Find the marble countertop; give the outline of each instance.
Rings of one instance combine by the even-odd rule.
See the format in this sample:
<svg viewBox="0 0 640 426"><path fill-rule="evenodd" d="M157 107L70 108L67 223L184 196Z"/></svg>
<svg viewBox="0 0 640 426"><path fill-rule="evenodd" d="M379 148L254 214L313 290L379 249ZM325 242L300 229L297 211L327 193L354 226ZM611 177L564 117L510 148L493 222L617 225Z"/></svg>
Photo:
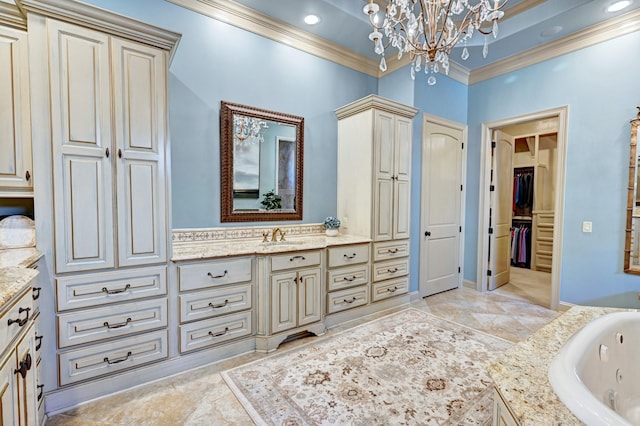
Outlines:
<svg viewBox="0 0 640 426"><path fill-rule="evenodd" d="M371 238L351 235L340 235L333 237L328 237L324 235L309 235L302 237L291 237L283 241L263 243L259 240L219 241L203 241L173 244L172 262L245 255L264 255L316 249L322 249L327 247L371 242Z"/></svg>
<svg viewBox="0 0 640 426"><path fill-rule="evenodd" d="M489 366L489 373L493 379L496 387L516 418L523 425L578 425L582 424L558 398L552 388L547 375L550 364L560 349L571 336L589 322L605 314L618 311L621 309L575 306L555 319L528 338L509 349L503 357Z"/></svg>
<svg viewBox="0 0 640 426"><path fill-rule="evenodd" d="M22 248L4 249L0 250L0 309L18 294L22 293L23 290L29 283L33 279L38 275L38 270L29 268L42 257L42 253L32 247L28 248Z"/></svg>

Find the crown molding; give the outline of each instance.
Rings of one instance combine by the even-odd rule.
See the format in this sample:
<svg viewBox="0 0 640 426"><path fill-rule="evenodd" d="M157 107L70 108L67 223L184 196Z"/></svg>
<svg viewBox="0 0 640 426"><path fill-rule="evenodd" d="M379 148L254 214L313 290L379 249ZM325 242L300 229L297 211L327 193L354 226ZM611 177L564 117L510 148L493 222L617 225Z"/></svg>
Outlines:
<svg viewBox="0 0 640 426"><path fill-rule="evenodd" d="M395 101L376 95L372 94L339 108L335 111L336 115L339 120L359 113L373 108L408 118L412 118L417 114L418 110L414 107L399 103Z"/></svg>
<svg viewBox="0 0 640 426"><path fill-rule="evenodd" d="M640 9L592 26L547 44L530 49L483 67L471 71L468 84L473 84L511 72L578 50L628 34L640 31Z"/></svg>
<svg viewBox="0 0 640 426"><path fill-rule="evenodd" d="M378 65L375 60L305 31L235 2L226 0L165 0L179 6L259 35L333 62L353 69L374 77L378 77L377 72Z"/></svg>
<svg viewBox="0 0 640 426"><path fill-rule="evenodd" d="M24 12L37 14L96 29L103 32L138 41L169 51L171 57L181 37L180 34L167 30L121 15L74 0L16 0L18 7Z"/></svg>
<svg viewBox="0 0 640 426"><path fill-rule="evenodd" d="M0 2L0 25L13 27L13 28L21 30L27 30L27 24L26 17L22 15L18 7L14 5L4 2Z"/></svg>

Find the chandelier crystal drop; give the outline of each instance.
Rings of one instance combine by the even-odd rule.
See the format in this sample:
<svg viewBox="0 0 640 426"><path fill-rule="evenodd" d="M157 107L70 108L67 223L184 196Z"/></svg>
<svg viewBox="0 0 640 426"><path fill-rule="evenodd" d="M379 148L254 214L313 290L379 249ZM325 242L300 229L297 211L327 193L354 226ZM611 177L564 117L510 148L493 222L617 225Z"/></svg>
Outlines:
<svg viewBox="0 0 640 426"><path fill-rule="evenodd" d="M243 115L235 114L233 115L234 137L234 141L235 145L250 145L264 142L263 130L269 127L266 121Z"/></svg>
<svg viewBox="0 0 640 426"><path fill-rule="evenodd" d="M369 18L374 31L368 37L374 44L374 52L382 57L380 64L381 71L386 71L387 65L384 59L385 50L390 47L397 49L399 61L404 54L408 54L411 61L411 78L424 67L424 72L430 75L427 83L432 86L436 81L434 74L439 72L439 66L449 75L449 53L459 43L463 43L464 47L461 57L464 61L470 56L466 44L476 31L486 36L491 35L495 38L498 36L498 20L504 16L502 9L509 0L493 0L493 6L490 0L388 0L382 20L378 14L380 7L372 0L364 6L363 11ZM482 55L486 58L488 50L488 42L485 36ZM490 25L486 29L481 26L486 23Z"/></svg>

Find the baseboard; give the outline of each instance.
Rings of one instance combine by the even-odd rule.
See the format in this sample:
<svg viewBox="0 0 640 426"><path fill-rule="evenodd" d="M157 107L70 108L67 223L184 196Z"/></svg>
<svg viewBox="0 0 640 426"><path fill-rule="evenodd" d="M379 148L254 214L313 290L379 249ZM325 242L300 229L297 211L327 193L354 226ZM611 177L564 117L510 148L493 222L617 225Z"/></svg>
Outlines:
<svg viewBox="0 0 640 426"><path fill-rule="evenodd" d="M572 308L572 307L577 306L577 305L567 302L560 301L557 310L561 312L565 312Z"/></svg>
<svg viewBox="0 0 640 426"><path fill-rule="evenodd" d="M410 302L414 302L423 298L421 296L420 298L419 292L415 291L410 293L409 294L410 298Z"/></svg>
<svg viewBox="0 0 640 426"><path fill-rule="evenodd" d="M477 283L469 280L463 280L463 287L468 288L473 290L477 290Z"/></svg>

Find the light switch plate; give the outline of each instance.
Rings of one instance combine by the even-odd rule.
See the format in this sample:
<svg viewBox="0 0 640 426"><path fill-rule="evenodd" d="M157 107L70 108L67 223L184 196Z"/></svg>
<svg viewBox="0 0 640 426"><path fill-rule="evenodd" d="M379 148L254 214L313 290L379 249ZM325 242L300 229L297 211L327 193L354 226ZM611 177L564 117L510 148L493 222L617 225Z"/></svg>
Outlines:
<svg viewBox="0 0 640 426"><path fill-rule="evenodd" d="M592 231L592 222L590 221L583 221L582 226L582 232L585 233L591 233Z"/></svg>

